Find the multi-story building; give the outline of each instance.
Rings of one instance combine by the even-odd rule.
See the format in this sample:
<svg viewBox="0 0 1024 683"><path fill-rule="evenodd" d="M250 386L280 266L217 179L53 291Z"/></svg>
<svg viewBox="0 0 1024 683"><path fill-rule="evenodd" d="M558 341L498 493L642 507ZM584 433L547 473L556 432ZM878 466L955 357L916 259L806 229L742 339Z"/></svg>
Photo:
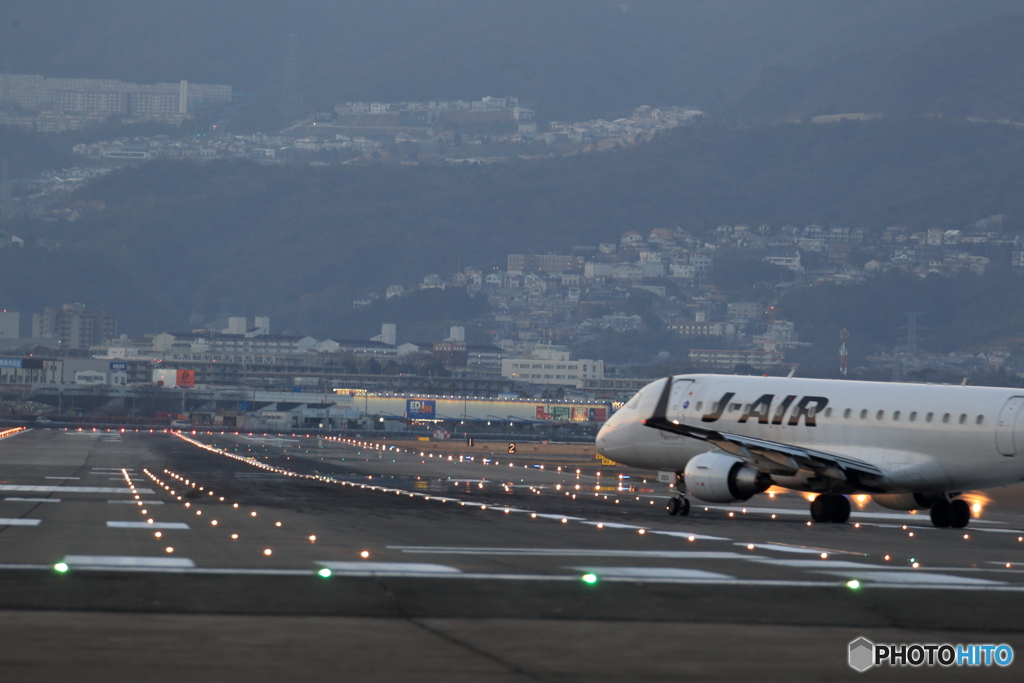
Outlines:
<svg viewBox="0 0 1024 683"><path fill-rule="evenodd" d="M85 348L101 344L117 335L117 318L95 309L88 309L81 303L64 304L60 309L46 307L42 314L33 314L32 320L33 338L55 338L68 348Z"/></svg>
<svg viewBox="0 0 1024 683"><path fill-rule="evenodd" d="M200 107L228 103L232 97L232 88L228 85L196 84L183 80L177 83L137 84L112 79L46 78L40 75L0 75L0 106L16 105L23 110L36 112L47 111L105 116L116 115L171 120L179 120L186 117Z"/></svg>
<svg viewBox="0 0 1024 683"><path fill-rule="evenodd" d="M502 376L519 381L542 385L581 387L586 379L604 379L604 362L600 360L581 359L573 361L569 359L569 351L559 347L536 345L531 358L507 358L502 360Z"/></svg>

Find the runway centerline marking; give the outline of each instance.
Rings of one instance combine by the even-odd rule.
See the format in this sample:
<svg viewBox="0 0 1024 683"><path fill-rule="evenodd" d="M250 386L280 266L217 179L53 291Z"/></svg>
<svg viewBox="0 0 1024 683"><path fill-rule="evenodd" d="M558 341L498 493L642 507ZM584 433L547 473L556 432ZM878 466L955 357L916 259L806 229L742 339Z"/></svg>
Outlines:
<svg viewBox="0 0 1024 683"><path fill-rule="evenodd" d="M569 557L620 557L678 559L750 559L748 555L727 551L671 551L615 549L576 549L554 548L496 548L401 546L386 546L390 550L400 550L404 553L417 554L470 555L507 555Z"/></svg>
<svg viewBox="0 0 1024 683"><path fill-rule="evenodd" d="M187 530L191 528L187 523L175 522L157 522L151 523L139 521L107 521L105 525L109 528L123 528L146 529L170 529Z"/></svg>
<svg viewBox="0 0 1024 683"><path fill-rule="evenodd" d="M8 497L3 500L14 502L23 502L46 503L60 503L62 499L48 498L32 498L12 497Z"/></svg>
<svg viewBox="0 0 1024 683"><path fill-rule="evenodd" d="M141 568L191 568L195 566L193 560L186 558L154 557L142 556L103 556L81 555L69 555L64 557L63 562L73 568Z"/></svg>
<svg viewBox="0 0 1024 683"><path fill-rule="evenodd" d="M32 492L41 493L61 492L64 493L95 493L118 494L129 494L133 493L132 489L127 488L74 486L67 486L45 485L39 486L21 485L1 484L0 491ZM152 489L135 487L134 493L155 493Z"/></svg>
<svg viewBox="0 0 1024 683"><path fill-rule="evenodd" d="M13 518L0 518L0 526L38 526L42 520L36 519Z"/></svg>
<svg viewBox="0 0 1024 683"><path fill-rule="evenodd" d="M736 577L719 573L695 569L667 567L600 566L599 566L576 566L567 568L583 573L593 573L602 579L613 577L620 578L673 579L722 580L732 580Z"/></svg>
<svg viewBox="0 0 1024 683"><path fill-rule="evenodd" d="M317 564L338 573L372 573L405 574L409 573L420 574L460 574L461 570L447 565L424 563L385 562L359 562L337 561L322 561Z"/></svg>
<svg viewBox="0 0 1024 683"><path fill-rule="evenodd" d="M81 477L67 476L46 476L45 479L52 480L79 480Z"/></svg>
<svg viewBox="0 0 1024 683"><path fill-rule="evenodd" d="M841 571L827 571L815 573L829 574L876 583L945 585L994 586L1006 585L1006 582L944 574L929 573L922 570L912 571L871 571L863 572Z"/></svg>
<svg viewBox="0 0 1024 683"><path fill-rule="evenodd" d="M752 547L759 550L767 550L788 553L818 555L823 552L830 554L844 554L858 556L863 556L863 553L825 548L818 548L777 543L748 543L736 542L734 545L746 547L754 546Z"/></svg>
<svg viewBox="0 0 1024 683"><path fill-rule="evenodd" d="M107 502L110 504L137 504L141 503L148 506L153 505L162 505L166 504L162 501L156 500L139 500L137 501L133 499L121 499L119 500L108 500Z"/></svg>

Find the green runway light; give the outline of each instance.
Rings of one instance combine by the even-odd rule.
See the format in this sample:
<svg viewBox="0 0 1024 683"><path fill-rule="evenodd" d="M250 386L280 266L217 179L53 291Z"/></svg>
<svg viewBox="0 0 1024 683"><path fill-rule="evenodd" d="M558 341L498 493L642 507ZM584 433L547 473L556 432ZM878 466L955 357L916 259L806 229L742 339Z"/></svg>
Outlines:
<svg viewBox="0 0 1024 683"><path fill-rule="evenodd" d="M318 575L323 578L329 578L332 574L331 570L325 567L318 571Z"/></svg>
<svg viewBox="0 0 1024 683"><path fill-rule="evenodd" d="M581 579L583 582L589 585L593 585L597 583L598 579L597 575L593 573L587 573L582 576Z"/></svg>
<svg viewBox="0 0 1024 683"><path fill-rule="evenodd" d="M64 573L68 571L69 567L65 562L61 562L54 565L55 570L60 573Z"/></svg>
<svg viewBox="0 0 1024 683"><path fill-rule="evenodd" d="M847 582L846 585L849 589L855 590L860 589L861 585L859 581L854 579Z"/></svg>

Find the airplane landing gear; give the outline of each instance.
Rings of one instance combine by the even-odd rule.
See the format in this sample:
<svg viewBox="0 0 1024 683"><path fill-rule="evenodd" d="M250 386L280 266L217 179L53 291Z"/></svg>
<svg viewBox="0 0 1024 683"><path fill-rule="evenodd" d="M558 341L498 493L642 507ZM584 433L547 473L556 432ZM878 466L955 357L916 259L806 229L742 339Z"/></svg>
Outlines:
<svg viewBox="0 0 1024 683"><path fill-rule="evenodd" d="M675 497L670 498L666 508L669 514L674 516L677 515L687 516L690 510L690 502L687 498L673 496Z"/></svg>
<svg viewBox="0 0 1024 683"><path fill-rule="evenodd" d="M846 523L849 518L851 509L849 500L845 495L831 494L820 494L812 502L810 508L812 519L816 522Z"/></svg>
<svg viewBox="0 0 1024 683"><path fill-rule="evenodd" d="M933 525L938 528L965 528L970 520L970 509L967 502L961 499L955 499L950 501L945 498L941 498L931 506L930 517Z"/></svg>
<svg viewBox="0 0 1024 683"><path fill-rule="evenodd" d="M685 480L681 474L676 474L676 478L675 482L671 487L672 496L669 500L666 507L668 514L673 516L680 515L685 516L689 514L690 508L690 502L685 495Z"/></svg>

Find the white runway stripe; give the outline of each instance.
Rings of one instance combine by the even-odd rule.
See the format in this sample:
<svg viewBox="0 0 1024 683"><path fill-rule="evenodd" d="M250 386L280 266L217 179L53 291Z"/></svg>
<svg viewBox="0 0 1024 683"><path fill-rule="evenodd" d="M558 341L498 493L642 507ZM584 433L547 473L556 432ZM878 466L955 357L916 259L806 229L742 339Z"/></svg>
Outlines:
<svg viewBox="0 0 1024 683"><path fill-rule="evenodd" d="M316 563L338 573L357 573L361 574L369 573L404 574L457 574L462 573L459 569L445 565L425 563L379 562L359 562L323 561Z"/></svg>
<svg viewBox="0 0 1024 683"><path fill-rule="evenodd" d="M388 549L397 549L404 553L417 554L482 555L517 555L567 557L621 557L675 559L749 559L747 555L726 551L651 551L620 549L581 549L537 548L491 548L449 547L397 546L388 546Z"/></svg>
<svg viewBox="0 0 1024 683"><path fill-rule="evenodd" d="M735 579L735 577L719 573L693 569L668 567L596 566L578 566L569 568L582 573L594 573L600 578L608 578L612 577L621 578L668 579L714 580L726 580Z"/></svg>
<svg viewBox="0 0 1024 683"><path fill-rule="evenodd" d="M81 477L62 476L46 476L45 479L52 480L77 480Z"/></svg>
<svg viewBox="0 0 1024 683"><path fill-rule="evenodd" d="M156 505L164 505L164 501L150 500L141 500L137 501L133 499L121 499L119 500L108 500L107 502L111 504L131 504L136 505L141 503L147 506Z"/></svg>
<svg viewBox="0 0 1024 683"><path fill-rule="evenodd" d="M157 529L175 529L184 530L191 529L187 523L155 522L151 524L146 522L120 521L107 521L106 526L109 528L134 528Z"/></svg>
<svg viewBox="0 0 1024 683"><path fill-rule="evenodd" d="M861 555L861 553L856 553L849 551L845 551L823 548L816 548L769 543L756 543L750 544L737 542L733 545L747 547L751 545L758 550L767 550L788 553L818 555L823 552L830 554L838 554Z"/></svg>
<svg viewBox="0 0 1024 683"><path fill-rule="evenodd" d="M0 526L36 526L40 524L41 520L37 519L11 518L0 518Z"/></svg>
<svg viewBox="0 0 1024 683"><path fill-rule="evenodd" d="M840 571L816 572L876 583L897 584L957 585L974 586L993 586L1006 585L1006 582L957 576L953 575L928 573L921 570L911 571L872 571L864 572Z"/></svg>
<svg viewBox="0 0 1024 683"><path fill-rule="evenodd" d="M72 493L95 493L118 494L131 494L132 490L126 487L117 488L107 487L65 486L34 486L2 484L0 487L0 491L34 492L39 493L49 493L53 492ZM154 493L152 489L136 487L135 493Z"/></svg>
<svg viewBox="0 0 1024 683"><path fill-rule="evenodd" d="M799 568L830 569L861 569L865 570L880 569L889 569L884 565L876 565L838 560L825 559L811 560L789 559L779 559L750 556L745 558L755 562L772 565Z"/></svg>
<svg viewBox="0 0 1024 683"><path fill-rule="evenodd" d="M139 567L166 568L191 568L195 566L192 560L184 558L132 556L102 556L80 555L70 555L64 557L63 562L72 568L102 568L109 567L116 568Z"/></svg>
<svg viewBox="0 0 1024 683"><path fill-rule="evenodd" d="M8 497L3 500L14 502L23 502L46 503L60 503L62 499L48 498L30 498L12 497Z"/></svg>
<svg viewBox="0 0 1024 683"><path fill-rule="evenodd" d="M691 533L682 531L668 531L651 529L647 529L647 533L652 534L661 535L679 538L684 538L688 539L692 537L695 540L731 541L731 538Z"/></svg>

